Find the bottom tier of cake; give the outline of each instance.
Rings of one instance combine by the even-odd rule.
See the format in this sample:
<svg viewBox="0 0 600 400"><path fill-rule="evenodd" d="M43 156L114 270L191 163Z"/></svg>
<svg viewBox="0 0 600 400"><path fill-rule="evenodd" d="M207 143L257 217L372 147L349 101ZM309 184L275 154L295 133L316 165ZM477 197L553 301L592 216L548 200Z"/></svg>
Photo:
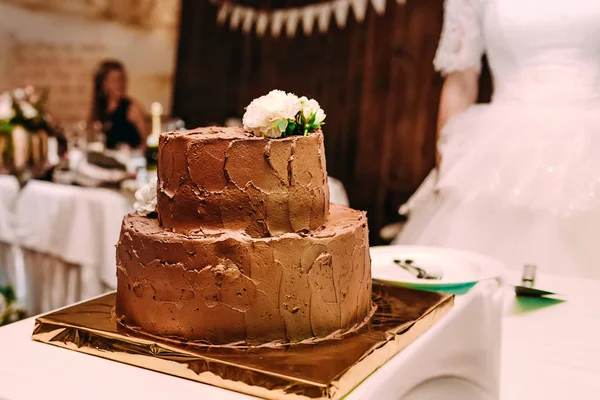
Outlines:
<svg viewBox="0 0 600 400"><path fill-rule="evenodd" d="M149 334L209 344L291 342L327 336L350 329L365 320L371 311L371 278L367 221L364 213L332 203L327 226L323 230L309 235L287 234L277 237L257 239L231 232L208 236L178 234L160 228L158 220L131 214L124 219L120 240L117 246L117 273L118 281L116 314L122 324Z"/></svg>

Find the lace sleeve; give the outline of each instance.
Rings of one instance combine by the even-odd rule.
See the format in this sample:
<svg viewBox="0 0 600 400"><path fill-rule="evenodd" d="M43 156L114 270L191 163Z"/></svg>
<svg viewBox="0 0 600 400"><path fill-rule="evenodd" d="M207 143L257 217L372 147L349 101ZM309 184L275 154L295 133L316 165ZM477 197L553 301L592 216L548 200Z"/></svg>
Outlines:
<svg viewBox="0 0 600 400"><path fill-rule="evenodd" d="M456 71L468 69L475 69L479 72L481 68L481 59L484 48L481 26L482 11L481 0L445 0L445 9L444 20L441 37L434 61L434 66L436 70L444 75Z"/></svg>

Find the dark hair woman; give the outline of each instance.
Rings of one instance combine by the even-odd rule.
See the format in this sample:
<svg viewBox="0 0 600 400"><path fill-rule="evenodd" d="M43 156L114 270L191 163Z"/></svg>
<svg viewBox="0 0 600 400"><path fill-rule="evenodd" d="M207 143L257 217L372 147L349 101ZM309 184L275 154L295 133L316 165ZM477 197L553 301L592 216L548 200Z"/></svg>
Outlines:
<svg viewBox="0 0 600 400"><path fill-rule="evenodd" d="M127 80L125 68L119 61L109 60L100 64L94 78L94 98L91 118L92 122L101 121L106 138L106 147L112 149L120 145L127 145L134 149L142 146L148 133L148 129L143 108L138 102L127 96Z"/></svg>

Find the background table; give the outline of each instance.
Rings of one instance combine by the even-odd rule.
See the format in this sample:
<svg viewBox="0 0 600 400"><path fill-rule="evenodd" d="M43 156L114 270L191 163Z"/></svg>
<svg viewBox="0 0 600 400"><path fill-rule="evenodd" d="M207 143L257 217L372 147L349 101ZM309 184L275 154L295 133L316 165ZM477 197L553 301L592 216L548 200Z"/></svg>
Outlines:
<svg viewBox="0 0 600 400"><path fill-rule="evenodd" d="M7 175L0 175L0 285L4 285L15 279L14 256L13 252L14 234L14 214L16 207L19 190L19 182L15 177Z"/></svg>
<svg viewBox="0 0 600 400"><path fill-rule="evenodd" d="M23 297L30 312L38 313L102 293L106 290L104 282L113 280L115 273L115 253L114 246L118 239L122 219L124 215L133 210L131 201L118 191L100 188L87 188L36 181L31 181L20 191L15 214L15 243L23 250L24 258L23 266L25 279L24 287L17 286L17 293Z"/></svg>
<svg viewBox="0 0 600 400"><path fill-rule="evenodd" d="M426 333L377 371L349 395L347 399L418 399L425 392L435 391L437 398L464 400L476 400L495 399L498 389L498 372L499 326L502 315L502 299L495 281L483 282L458 299L454 308ZM30 340L34 319L28 319L0 329L0 398L13 400L56 399L66 400L77 399L143 398L147 400L173 398L237 400L250 398L244 395L84 354ZM450 394L454 388L456 395Z"/></svg>

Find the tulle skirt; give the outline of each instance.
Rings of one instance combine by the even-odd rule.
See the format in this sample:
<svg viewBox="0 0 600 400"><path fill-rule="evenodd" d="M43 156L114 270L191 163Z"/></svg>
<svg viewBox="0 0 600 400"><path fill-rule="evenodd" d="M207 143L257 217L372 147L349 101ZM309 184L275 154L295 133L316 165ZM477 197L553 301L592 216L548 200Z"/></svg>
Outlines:
<svg viewBox="0 0 600 400"><path fill-rule="evenodd" d="M451 247L474 251L495 257L504 262L508 268L519 269L526 263L537 264L540 272L600 279L600 106L593 105L565 107L518 104L495 104L474 106L448 123L442 133L439 144L442 160L440 171L433 171L401 211L408 214L408 222L395 240L395 244L415 244Z"/></svg>

